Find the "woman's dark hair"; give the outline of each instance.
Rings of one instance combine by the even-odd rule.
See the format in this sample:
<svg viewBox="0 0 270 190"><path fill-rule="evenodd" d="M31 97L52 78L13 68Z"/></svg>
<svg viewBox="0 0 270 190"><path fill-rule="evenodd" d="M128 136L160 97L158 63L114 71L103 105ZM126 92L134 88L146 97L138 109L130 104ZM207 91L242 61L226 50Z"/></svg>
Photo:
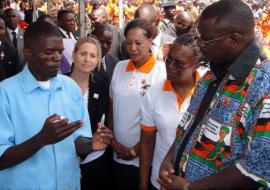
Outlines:
<svg viewBox="0 0 270 190"><path fill-rule="evenodd" d="M190 33L186 33L188 34L181 35L175 39L174 43L177 43L183 46L185 46L189 47L193 50L193 54L195 58L199 61L202 61L203 57L201 53L200 49L197 44L197 40L195 36L194 38L194 35Z"/></svg>
<svg viewBox="0 0 270 190"><path fill-rule="evenodd" d="M129 30L137 28L143 29L145 32L145 34L144 34L148 39L153 38L153 30L151 24L150 24L146 21L142 19L135 19L131 21L127 24L127 25L124 32L125 37L127 37L127 32L128 34Z"/></svg>

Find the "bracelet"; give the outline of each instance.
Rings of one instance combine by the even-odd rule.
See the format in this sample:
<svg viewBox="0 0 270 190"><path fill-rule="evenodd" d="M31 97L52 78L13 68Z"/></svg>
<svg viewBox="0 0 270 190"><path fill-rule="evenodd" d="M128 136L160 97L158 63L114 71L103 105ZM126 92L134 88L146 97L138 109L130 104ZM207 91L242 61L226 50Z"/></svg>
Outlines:
<svg viewBox="0 0 270 190"><path fill-rule="evenodd" d="M190 183L188 182L184 184L183 189L184 190L188 190L189 188Z"/></svg>
<svg viewBox="0 0 270 190"><path fill-rule="evenodd" d="M133 146L129 151L130 151L130 155L131 153L132 157L136 158L134 157L137 157L137 154Z"/></svg>

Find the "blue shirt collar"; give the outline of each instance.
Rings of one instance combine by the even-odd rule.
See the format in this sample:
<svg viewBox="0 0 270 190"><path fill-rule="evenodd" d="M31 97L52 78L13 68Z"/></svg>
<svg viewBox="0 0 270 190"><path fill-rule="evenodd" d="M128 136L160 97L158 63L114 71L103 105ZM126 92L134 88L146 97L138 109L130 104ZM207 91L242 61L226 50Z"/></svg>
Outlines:
<svg viewBox="0 0 270 190"><path fill-rule="evenodd" d="M21 73L21 75L23 82L25 85L25 87L26 93L30 93L34 90L38 88L42 89L40 85L33 75L32 74L29 69L28 65L27 63ZM58 76L58 75L55 77L51 78L51 86L50 90L54 91L58 89L62 89L62 83Z"/></svg>

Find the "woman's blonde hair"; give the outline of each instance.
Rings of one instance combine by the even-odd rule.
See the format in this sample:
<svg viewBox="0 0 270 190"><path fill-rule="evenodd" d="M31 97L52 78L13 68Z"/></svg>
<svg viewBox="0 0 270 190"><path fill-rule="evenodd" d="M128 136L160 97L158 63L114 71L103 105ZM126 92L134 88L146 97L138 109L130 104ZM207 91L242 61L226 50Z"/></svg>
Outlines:
<svg viewBox="0 0 270 190"><path fill-rule="evenodd" d="M94 38L90 37L82 37L84 38L80 38L76 43L74 49L74 51L75 55L81 46L82 45L85 43L89 43L95 45L97 50L98 63L96 68L97 68L98 71L100 68L101 61L102 57L102 52L100 44L100 42Z"/></svg>

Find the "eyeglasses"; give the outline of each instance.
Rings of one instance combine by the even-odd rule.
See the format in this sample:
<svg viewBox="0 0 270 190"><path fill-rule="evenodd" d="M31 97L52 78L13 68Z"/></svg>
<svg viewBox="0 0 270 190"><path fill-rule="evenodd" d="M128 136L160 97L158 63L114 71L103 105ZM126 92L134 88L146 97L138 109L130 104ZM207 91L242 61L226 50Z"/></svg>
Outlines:
<svg viewBox="0 0 270 190"><path fill-rule="evenodd" d="M199 43L204 46L205 46L216 41L218 41L225 38L229 37L235 34L236 33L227 34L210 40L204 40L201 35L197 33L197 37L196 38Z"/></svg>
<svg viewBox="0 0 270 190"><path fill-rule="evenodd" d="M193 64L194 63L188 64L186 64L182 61L174 58L170 56L166 56L168 57L165 57L165 63L168 65L172 65L172 64L178 68L185 69L183 68L188 68L189 66Z"/></svg>

